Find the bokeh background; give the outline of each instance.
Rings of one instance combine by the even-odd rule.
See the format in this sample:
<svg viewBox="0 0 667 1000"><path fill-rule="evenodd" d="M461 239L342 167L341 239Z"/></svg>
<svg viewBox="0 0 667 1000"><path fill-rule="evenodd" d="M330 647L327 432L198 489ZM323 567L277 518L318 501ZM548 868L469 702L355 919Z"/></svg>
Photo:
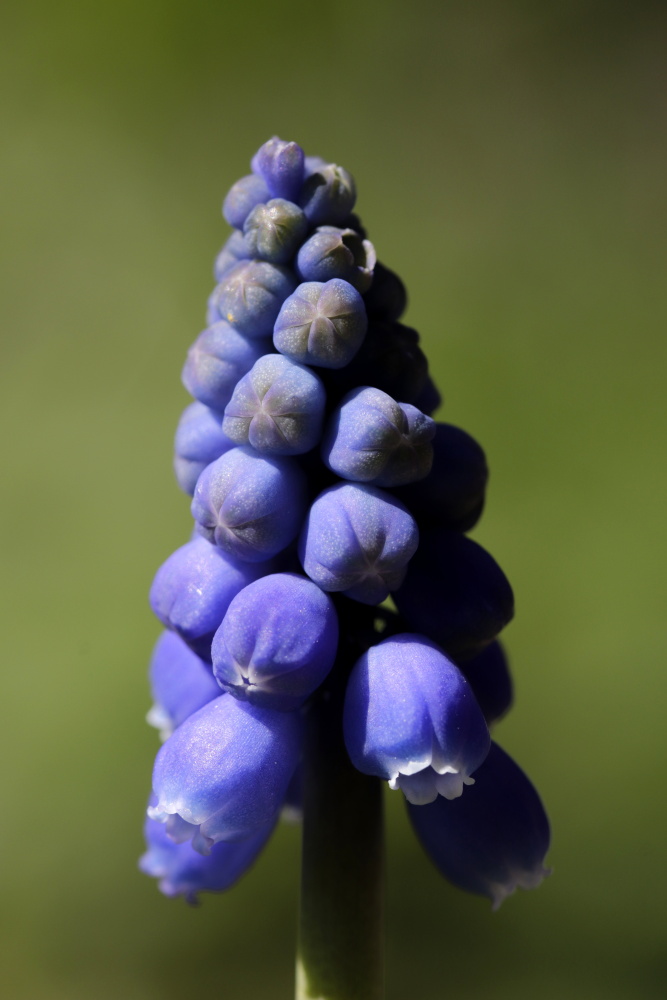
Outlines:
<svg viewBox="0 0 667 1000"><path fill-rule="evenodd" d="M665 753L665 418L667 9L659 1L569 0L560 3L420 0L253 3L159 0L9 0L2 13L1 214L2 594L0 990L11 1000L179 1000L183 995L276 1000L291 997L299 847L298 828L282 827L251 874L228 895L206 897L199 910L164 898L136 866L156 735L142 721L149 704L145 666L158 629L147 608L146 592L156 568L189 534L188 503L172 481L172 431L188 398L178 379L185 351L201 328L214 256L227 235L218 204L260 143L275 133L348 167L358 180L358 209L383 260L402 275L411 294L407 322L419 329L446 402L440 416L465 427L485 446L492 471L486 514L473 535L495 555L515 587L518 617L505 633L515 675L516 707L495 734L540 788L553 822L552 876L537 893L518 893L497 912L441 882L409 831L399 794L388 796L388 1000L458 998L654 998L665 996Z"/></svg>

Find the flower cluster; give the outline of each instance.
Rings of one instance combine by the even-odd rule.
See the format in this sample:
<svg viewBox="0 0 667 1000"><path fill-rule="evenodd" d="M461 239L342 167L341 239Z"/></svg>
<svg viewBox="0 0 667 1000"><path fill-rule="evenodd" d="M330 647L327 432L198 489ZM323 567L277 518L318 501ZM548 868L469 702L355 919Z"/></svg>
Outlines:
<svg viewBox="0 0 667 1000"><path fill-rule="evenodd" d="M156 759L141 869L158 878L163 892L193 899L200 890L225 890L254 862L285 806L298 807L303 715L335 678L346 687L341 727L352 765L403 792L416 834L441 872L455 884L499 902L517 886L530 887L542 881L549 826L537 793L517 765L490 740L489 727L508 710L512 696L506 660L496 637L514 614L510 583L489 553L466 536L483 510L487 471L483 450L465 431L430 418L440 401L416 332L400 322L407 296L399 277L380 263L355 210L355 181L343 167L304 154L298 144L272 138L251 159L251 173L232 185L222 210L233 231L215 261L216 286L208 301L207 326L188 351L182 382L195 400L186 409L176 430L174 467L180 487L192 497L195 535L162 564L151 587L151 607L165 628L152 656L151 680L155 704L148 716L166 740Z"/></svg>

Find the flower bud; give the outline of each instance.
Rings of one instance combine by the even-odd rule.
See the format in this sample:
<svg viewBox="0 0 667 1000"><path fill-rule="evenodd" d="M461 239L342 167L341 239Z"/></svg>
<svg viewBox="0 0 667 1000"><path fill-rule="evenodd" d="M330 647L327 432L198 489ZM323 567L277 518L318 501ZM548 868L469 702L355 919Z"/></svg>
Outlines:
<svg viewBox="0 0 667 1000"><path fill-rule="evenodd" d="M246 336L255 339L271 335L275 321L284 301L294 290L296 283L290 270L264 261L249 260L240 262L225 273L214 294L215 305L221 317Z"/></svg>
<svg viewBox="0 0 667 1000"><path fill-rule="evenodd" d="M300 193L304 177L304 152L297 143L282 140L275 136L262 145L251 161L252 170L262 177L272 197L296 201Z"/></svg>
<svg viewBox="0 0 667 1000"><path fill-rule="evenodd" d="M430 442L435 432L435 423L410 404L398 403L387 394L373 387L361 387L347 395L332 416L322 446L322 457L329 468L344 479L370 483L385 487L393 487L424 478L430 470L433 457L433 450Z"/></svg>
<svg viewBox="0 0 667 1000"><path fill-rule="evenodd" d="M304 214L300 208L291 202L280 198L275 198L264 204L257 205L251 212L244 223L244 237L251 256L263 259L275 264L287 264L295 254L308 228L308 224Z"/></svg>
<svg viewBox="0 0 667 1000"><path fill-rule="evenodd" d="M235 444L222 431L220 414L199 402L194 402L187 407L182 415L177 428L174 446L174 469L179 485L184 492L192 495L198 478L204 468Z"/></svg>
<svg viewBox="0 0 667 1000"><path fill-rule="evenodd" d="M443 648L448 655L463 661L475 655L494 639L514 615L513 594L509 582L496 562L481 546L462 535L446 530L423 531L419 550L409 566L403 584L394 596L397 608L413 628L426 635Z"/></svg>
<svg viewBox="0 0 667 1000"><path fill-rule="evenodd" d="M188 903L196 904L198 892L221 892L231 887L252 865L263 849L273 831L273 826L268 826L245 840L237 842L221 842L213 845L209 855L205 856L194 850L190 842L176 843L168 836L165 824L147 817L144 828L147 850L139 860L139 869L148 875L159 879L158 888L167 897L184 896Z"/></svg>
<svg viewBox="0 0 667 1000"><path fill-rule="evenodd" d="M235 697L253 704L282 711L295 710L321 684L334 663L338 640L337 616L331 599L309 580L297 574L281 573L266 576L242 590L230 605L212 644L213 669L219 685Z"/></svg>
<svg viewBox="0 0 667 1000"><path fill-rule="evenodd" d="M201 707L220 695L220 689L211 672L210 667L195 654L175 632L165 631L155 645L150 665L150 682L154 704L147 716L147 721L158 729L163 741L187 718Z"/></svg>
<svg viewBox="0 0 667 1000"><path fill-rule="evenodd" d="M252 448L236 448L230 450L205 469L197 482L191 508L199 533L234 558L253 563L266 560L284 549L297 535L306 506L305 480L302 472L292 459L259 456Z"/></svg>
<svg viewBox="0 0 667 1000"><path fill-rule="evenodd" d="M352 210L356 199L356 190L354 180L347 170L335 164L327 164L307 176L303 184L299 202L311 225L336 225L344 221Z"/></svg>
<svg viewBox="0 0 667 1000"><path fill-rule="evenodd" d="M485 759L491 744L487 726L471 689L461 672L435 645L420 635L398 634L372 647L357 661L349 677L345 700L344 725L346 747L353 763L361 772L386 779L392 789L401 788L409 802L419 805L434 801L439 794L449 799L461 796L464 786L475 783L471 776Z"/></svg>
<svg viewBox="0 0 667 1000"><path fill-rule="evenodd" d="M248 215L256 205L268 201L271 195L267 186L263 179L253 173L242 178L233 185L224 200L222 209L223 215L228 224L237 229L242 229Z"/></svg>
<svg viewBox="0 0 667 1000"><path fill-rule="evenodd" d="M363 300L357 291L347 282L341 279L331 279L325 283L317 282L307 282L300 285L284 302L276 319L274 330L274 343L277 350L297 362L328 368L340 368L348 364L360 347L366 333L367 321Z"/></svg>
<svg viewBox="0 0 667 1000"><path fill-rule="evenodd" d="M182 374L183 384L190 394L206 406L222 412L231 398L236 383L253 365L264 352L266 343L248 339L224 321L218 321L201 333L189 350Z"/></svg>
<svg viewBox="0 0 667 1000"><path fill-rule="evenodd" d="M297 713L277 712L242 703L228 694L223 694L192 715L174 732L158 753L153 774L153 788L158 803L147 811L151 818L167 824L167 833L177 840L191 840L195 849L206 855L217 841L238 841L258 834L274 823L300 755L301 747L300 717Z"/></svg>
<svg viewBox="0 0 667 1000"><path fill-rule="evenodd" d="M193 540L175 551L158 570L150 590L150 605L157 618L168 628L176 631L197 655L209 663L211 641L233 597L245 586L266 571L265 567L256 566L250 563L238 563L202 538Z"/></svg>
<svg viewBox="0 0 667 1000"><path fill-rule="evenodd" d="M282 455L297 455L311 450L320 440L326 395L322 382L311 370L279 354L267 354L258 360L250 371L238 383L226 408L222 426L226 436L238 444L249 444L258 452Z"/></svg>
<svg viewBox="0 0 667 1000"><path fill-rule="evenodd" d="M537 887L549 872L543 865L549 847L550 835L548 819L536 790L518 765L493 742L488 756L475 775L475 786L453 803L440 798L430 804L421 806L408 805L410 820L423 847L442 875L459 888L489 897L495 909L518 887L528 889Z"/></svg>
<svg viewBox="0 0 667 1000"><path fill-rule="evenodd" d="M349 282L361 293L366 292L371 285L376 259L373 243L361 237L352 229L342 229L331 226L322 226L304 243L298 253L296 264L296 271L304 282L313 281L324 282L333 278L340 278Z"/></svg>
<svg viewBox="0 0 667 1000"><path fill-rule="evenodd" d="M326 591L340 591L347 596L362 603L372 605L381 603L403 580L407 563L415 553L418 543L417 525L406 509L389 494L370 486L340 484L323 491L310 508L299 542L299 553L304 570L316 584Z"/></svg>

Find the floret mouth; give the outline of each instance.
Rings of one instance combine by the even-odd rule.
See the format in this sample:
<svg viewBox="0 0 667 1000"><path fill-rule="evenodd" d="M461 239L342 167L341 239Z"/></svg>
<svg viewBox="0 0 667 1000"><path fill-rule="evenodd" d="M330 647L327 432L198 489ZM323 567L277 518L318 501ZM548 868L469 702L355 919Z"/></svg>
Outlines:
<svg viewBox="0 0 667 1000"><path fill-rule="evenodd" d="M464 769L440 762L409 761L389 777L388 784L392 790L401 790L411 805L424 805L433 803L440 795L449 801L461 796L466 785L472 785L476 782Z"/></svg>

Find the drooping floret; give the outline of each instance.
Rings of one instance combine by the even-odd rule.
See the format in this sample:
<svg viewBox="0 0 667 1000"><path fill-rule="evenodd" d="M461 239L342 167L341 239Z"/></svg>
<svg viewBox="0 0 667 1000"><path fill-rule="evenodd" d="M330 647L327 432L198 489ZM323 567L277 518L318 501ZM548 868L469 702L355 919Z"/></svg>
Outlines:
<svg viewBox="0 0 667 1000"><path fill-rule="evenodd" d="M401 789L410 803L421 805L434 801L439 794L450 800L461 795L465 786L475 783L472 775L483 762L489 750L490 738L484 718L471 689L461 672L435 645L420 635L398 634L372 647L355 664L347 684L344 719L346 745L352 761L360 771L386 779L392 789Z"/></svg>
<svg viewBox="0 0 667 1000"><path fill-rule="evenodd" d="M549 822L537 792L521 769L497 744L492 743L488 756L477 772L475 785L453 803L439 798L431 804L419 807L408 805L410 820L426 852L445 878L464 890L490 897L495 910L516 888L536 888L549 873L543 864L550 840Z"/></svg>
<svg viewBox="0 0 667 1000"><path fill-rule="evenodd" d="M213 672L221 687L235 697L253 704L283 711L295 710L318 688L333 666L338 644L338 619L331 599L310 580L297 574L282 573L265 576L242 590L232 602L213 640L212 649Z"/></svg>
<svg viewBox="0 0 667 1000"><path fill-rule="evenodd" d="M153 789L158 802L147 811L150 817L166 823L167 833L177 842L191 841L195 850L208 855L214 843L221 841L240 841L259 834L274 823L301 754L301 720L297 713L277 712L243 703L228 694L223 694L189 717L163 745L157 756L153 776Z"/></svg>

